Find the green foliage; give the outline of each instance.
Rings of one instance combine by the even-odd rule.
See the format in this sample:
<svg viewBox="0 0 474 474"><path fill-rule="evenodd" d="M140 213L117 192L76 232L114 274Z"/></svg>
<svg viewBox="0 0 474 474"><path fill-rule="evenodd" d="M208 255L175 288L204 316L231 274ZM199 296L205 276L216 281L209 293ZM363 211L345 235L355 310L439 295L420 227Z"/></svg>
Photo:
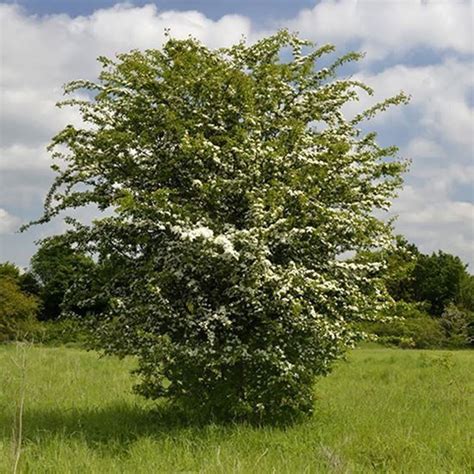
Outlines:
<svg viewBox="0 0 474 474"><path fill-rule="evenodd" d="M440 321L432 318L415 304L401 301L396 303L388 310L384 314L388 319L382 322L364 323L362 326L365 331L371 334L378 336L378 341L385 344L394 345L404 348L417 348L422 349L443 347L446 343L445 333Z"/></svg>
<svg viewBox="0 0 474 474"><path fill-rule="evenodd" d="M413 282L414 284L413 272L420 254L415 245L408 242L403 236L397 235L395 241L395 246L386 252L386 257L387 265L385 277L385 283L390 296L396 301L411 301L413 298Z"/></svg>
<svg viewBox="0 0 474 474"><path fill-rule="evenodd" d="M0 278L0 342L23 339L36 332L37 326L36 315L38 311L38 300L33 296L23 293L16 280L5 274L14 275L10 272L5 272ZM1 268L6 268L4 263Z"/></svg>
<svg viewBox="0 0 474 474"><path fill-rule="evenodd" d="M336 60L332 67L316 70L318 59L335 48L329 45L319 48L284 31L249 46L242 44L213 52L194 40L169 40L161 50L133 51L114 60L100 58L103 68L98 82L76 81L66 86L69 94L85 88L86 93L63 103L79 107L85 127L68 126L55 137L50 147L64 166L55 166L58 175L46 200L43 223L64 210L91 204L112 213L85 226L69 218L70 229L63 238L80 251L97 257L98 292L77 285L67 298L69 307L102 302L102 310L92 324L98 347L113 354L138 356L139 392L151 398L161 397L217 418L284 421L313 409L313 380L329 371L332 363L358 336L349 323L377 317L387 298L379 275L383 262L341 260L340 254L387 247L392 239L390 226L375 217L374 211L388 208L407 166L396 157L397 148L378 146L375 133L362 134L357 124L391 105L407 102L403 94L385 101L347 122L340 109L358 96L360 90L373 93L366 85L350 80L334 78L337 67L360 56L352 53ZM282 63L282 50L293 56Z"/></svg>
<svg viewBox="0 0 474 474"><path fill-rule="evenodd" d="M456 300L456 305L468 311L474 311L474 275L471 275L466 272L462 274L458 292Z"/></svg>
<svg viewBox="0 0 474 474"><path fill-rule="evenodd" d="M64 345L68 347L86 347L87 343L87 336L80 323L77 319L69 319L61 318L58 320L41 322L38 327L35 337L35 342L50 346L60 346Z"/></svg>
<svg viewBox="0 0 474 474"><path fill-rule="evenodd" d="M407 348L412 347L434 348L443 346L462 347L474 342L474 277L466 272L467 266L457 257L440 251L436 254L426 255L420 253L416 247L398 235L393 246L386 251L370 252L362 257L376 262L384 254L387 263L383 276L387 290L396 303L389 313L403 319L389 320L385 323L379 323L363 326L366 330L379 336L379 341ZM413 309L427 311L424 314L413 315ZM429 322L428 316L438 320Z"/></svg>
<svg viewBox="0 0 474 474"><path fill-rule="evenodd" d="M474 311L474 277L467 272L467 265L463 263L459 257L441 251L428 255L420 253L415 245L410 243L402 236L397 235L393 247L383 252L387 263L384 276L385 284L389 293L395 301L413 302L426 304L428 312L433 316L440 316L446 307L451 303L470 311ZM380 251L370 253L371 258L375 260L380 257Z"/></svg>
<svg viewBox="0 0 474 474"><path fill-rule="evenodd" d="M5 262L0 264L0 278L6 277L10 278L16 282L19 286L22 291L31 295L39 296L40 288L39 283L35 277L31 272L21 272L19 268L16 265L9 262Z"/></svg>
<svg viewBox="0 0 474 474"><path fill-rule="evenodd" d="M461 280L459 292L456 301L456 306L466 315L467 327L467 335L468 341L471 346L474 346L474 276L466 273Z"/></svg>
<svg viewBox="0 0 474 474"><path fill-rule="evenodd" d="M472 328L473 322L473 317L474 313L459 308L451 302L444 310L440 320L442 326L445 331L448 345L452 347L464 347L471 343L470 336L470 328Z"/></svg>
<svg viewBox="0 0 474 474"><path fill-rule="evenodd" d="M61 308L67 291L83 276L93 269L94 263L92 259L73 249L67 241L61 236L58 236L43 240L39 248L31 260L31 270L33 277L40 281L41 286L37 290L42 301L42 305L40 317L43 320L53 320L58 318L61 313Z"/></svg>
<svg viewBox="0 0 474 474"><path fill-rule="evenodd" d="M0 266L0 278L8 278L17 282L19 281L20 277L20 271L18 267L16 265L12 263L7 261L8 262L1 263Z"/></svg>
<svg viewBox="0 0 474 474"><path fill-rule="evenodd" d="M417 259L415 267L413 270L414 288L414 299L417 301L427 301L430 305L430 313L436 316L440 316L449 304L455 302L460 292L463 279L467 276L466 266L458 257L440 251L429 255L420 254Z"/></svg>
<svg viewBox="0 0 474 474"><path fill-rule="evenodd" d="M20 287L22 291L28 294L33 295L40 298L41 286L38 280L35 276L30 270L21 274L18 282Z"/></svg>

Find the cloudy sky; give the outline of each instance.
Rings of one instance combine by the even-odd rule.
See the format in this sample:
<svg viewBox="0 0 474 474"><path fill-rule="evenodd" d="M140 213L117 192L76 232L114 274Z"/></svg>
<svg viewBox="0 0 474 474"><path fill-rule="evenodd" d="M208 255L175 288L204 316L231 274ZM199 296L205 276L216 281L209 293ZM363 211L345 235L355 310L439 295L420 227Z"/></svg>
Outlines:
<svg viewBox="0 0 474 474"><path fill-rule="evenodd" d="M365 51L367 55L352 73L374 87L380 99L403 90L413 96L410 105L391 111L371 122L370 127L377 130L382 144L398 144L402 155L413 160L404 188L392 209L398 216L396 230L418 245L423 252L442 250L459 255L474 270L474 71L473 2L457 0L187 0L135 1L119 4L111 0L19 0L0 3L0 80L1 84L0 129L0 261L9 260L25 267L35 250L34 240L64 230L60 220L17 235L18 226L41 214L43 198L54 176L49 169L50 160L45 148L53 135L66 124L78 120L73 110L57 110L54 103L62 97L61 85L70 80L96 77L98 68L94 58L136 48L160 47L167 27L175 37L185 37L190 34L212 47L226 46L238 41L243 34L251 41L285 26L318 43L334 43L341 54L353 49Z"/></svg>

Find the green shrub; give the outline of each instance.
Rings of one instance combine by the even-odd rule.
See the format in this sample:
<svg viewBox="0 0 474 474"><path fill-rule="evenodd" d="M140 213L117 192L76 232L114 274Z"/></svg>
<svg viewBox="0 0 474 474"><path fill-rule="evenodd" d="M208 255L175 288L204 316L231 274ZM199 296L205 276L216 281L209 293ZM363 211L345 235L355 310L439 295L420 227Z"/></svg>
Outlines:
<svg viewBox="0 0 474 474"><path fill-rule="evenodd" d="M468 346L472 341L470 338L470 331L472 331L473 319L473 313L469 311L461 309L454 304L449 304L446 308L441 316L440 321L441 325L445 332L447 345L454 348L458 348Z"/></svg>
<svg viewBox="0 0 474 474"><path fill-rule="evenodd" d="M38 330L38 324L36 317L39 306L38 300L33 296L23 293L18 284L14 279L7 276L0 277L0 342L25 339L25 338L34 337Z"/></svg>
<svg viewBox="0 0 474 474"><path fill-rule="evenodd" d="M40 323L39 328L36 334L36 341L46 345L57 346L63 345L70 346L85 346L87 338L83 329L77 320L73 319L60 319L56 321L45 321Z"/></svg>
<svg viewBox="0 0 474 474"><path fill-rule="evenodd" d="M403 302L398 302L392 308L390 312L386 315L388 317L386 322L365 323L362 327L363 330L378 337L379 342L404 348L435 348L444 346L446 343L445 333L439 320L431 317L416 305Z"/></svg>

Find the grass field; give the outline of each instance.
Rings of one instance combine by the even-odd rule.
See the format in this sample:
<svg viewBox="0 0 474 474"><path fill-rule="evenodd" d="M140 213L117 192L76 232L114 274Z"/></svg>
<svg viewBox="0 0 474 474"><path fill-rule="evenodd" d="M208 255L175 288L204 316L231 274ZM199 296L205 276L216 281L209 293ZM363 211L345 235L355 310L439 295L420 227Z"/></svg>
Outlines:
<svg viewBox="0 0 474 474"><path fill-rule="evenodd" d="M306 422L284 429L209 425L202 427L189 425L168 411L131 394L132 380L127 371L134 363L110 358L99 359L96 354L77 349L30 347L26 349L26 371L22 370L22 352L12 346L2 346L0 350L0 472L13 472L15 456L15 407L21 400L22 383L24 388L23 428L18 472L33 473L204 473L306 473L337 472L474 473L474 351L408 351L385 349L356 349L350 353L347 361L338 363L333 374L316 384L317 401L314 417Z"/></svg>

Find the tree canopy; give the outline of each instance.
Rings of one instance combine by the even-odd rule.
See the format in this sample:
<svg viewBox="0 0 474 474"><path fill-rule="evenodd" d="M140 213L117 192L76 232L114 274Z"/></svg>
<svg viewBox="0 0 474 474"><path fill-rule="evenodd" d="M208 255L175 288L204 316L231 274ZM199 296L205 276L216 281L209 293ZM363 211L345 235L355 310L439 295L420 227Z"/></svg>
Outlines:
<svg viewBox="0 0 474 474"><path fill-rule="evenodd" d="M9 262L0 265L0 342L24 337L33 328L36 316L39 306L39 302L36 297L22 291L19 283L20 273L17 267Z"/></svg>
<svg viewBox="0 0 474 474"><path fill-rule="evenodd" d="M57 319L61 313L63 301L67 292L76 282L82 276L93 270L94 264L93 260L89 257L80 252L76 251L62 236L56 236L42 241L37 251L31 259L31 274L39 283L38 295L42 298L41 319L46 320Z"/></svg>
<svg viewBox="0 0 474 474"><path fill-rule="evenodd" d="M414 287L414 298L419 301L427 301L430 306L430 311L435 315L440 316L448 305L455 302L457 297L460 293L463 280L467 278L466 265L461 261L459 257L440 251L429 255L425 255L421 254L417 259L416 264L413 270Z"/></svg>
<svg viewBox="0 0 474 474"><path fill-rule="evenodd" d="M66 86L66 93L81 92L81 98L74 97L61 104L79 107L85 125L79 127L70 125L56 135L51 145L54 157L62 162L46 202L42 223L65 210L92 204L112 214L100 217L88 226L68 217L69 229L63 238L98 259L98 277L103 282L96 297L108 302L93 323L98 346L110 353L139 357L140 393L153 398L164 396L176 403L222 418L279 419L312 411L314 377L329 372L332 363L357 336L351 323L377 317L386 297L380 270L384 262L361 258L343 259L344 254L391 246L391 225L377 218L373 211L389 209L407 164L397 157L397 147L380 147L374 133L362 133L358 124L393 104L407 102L401 93L348 120L341 111L344 105L371 91L364 83L336 77L338 67L361 56L352 52L339 58L328 68L317 67L322 57L335 51L333 45L318 47L283 30L250 46L242 42L227 49L211 50L196 41L169 39L162 49L119 54L115 60L101 57L102 71L97 82L78 80Z"/></svg>

